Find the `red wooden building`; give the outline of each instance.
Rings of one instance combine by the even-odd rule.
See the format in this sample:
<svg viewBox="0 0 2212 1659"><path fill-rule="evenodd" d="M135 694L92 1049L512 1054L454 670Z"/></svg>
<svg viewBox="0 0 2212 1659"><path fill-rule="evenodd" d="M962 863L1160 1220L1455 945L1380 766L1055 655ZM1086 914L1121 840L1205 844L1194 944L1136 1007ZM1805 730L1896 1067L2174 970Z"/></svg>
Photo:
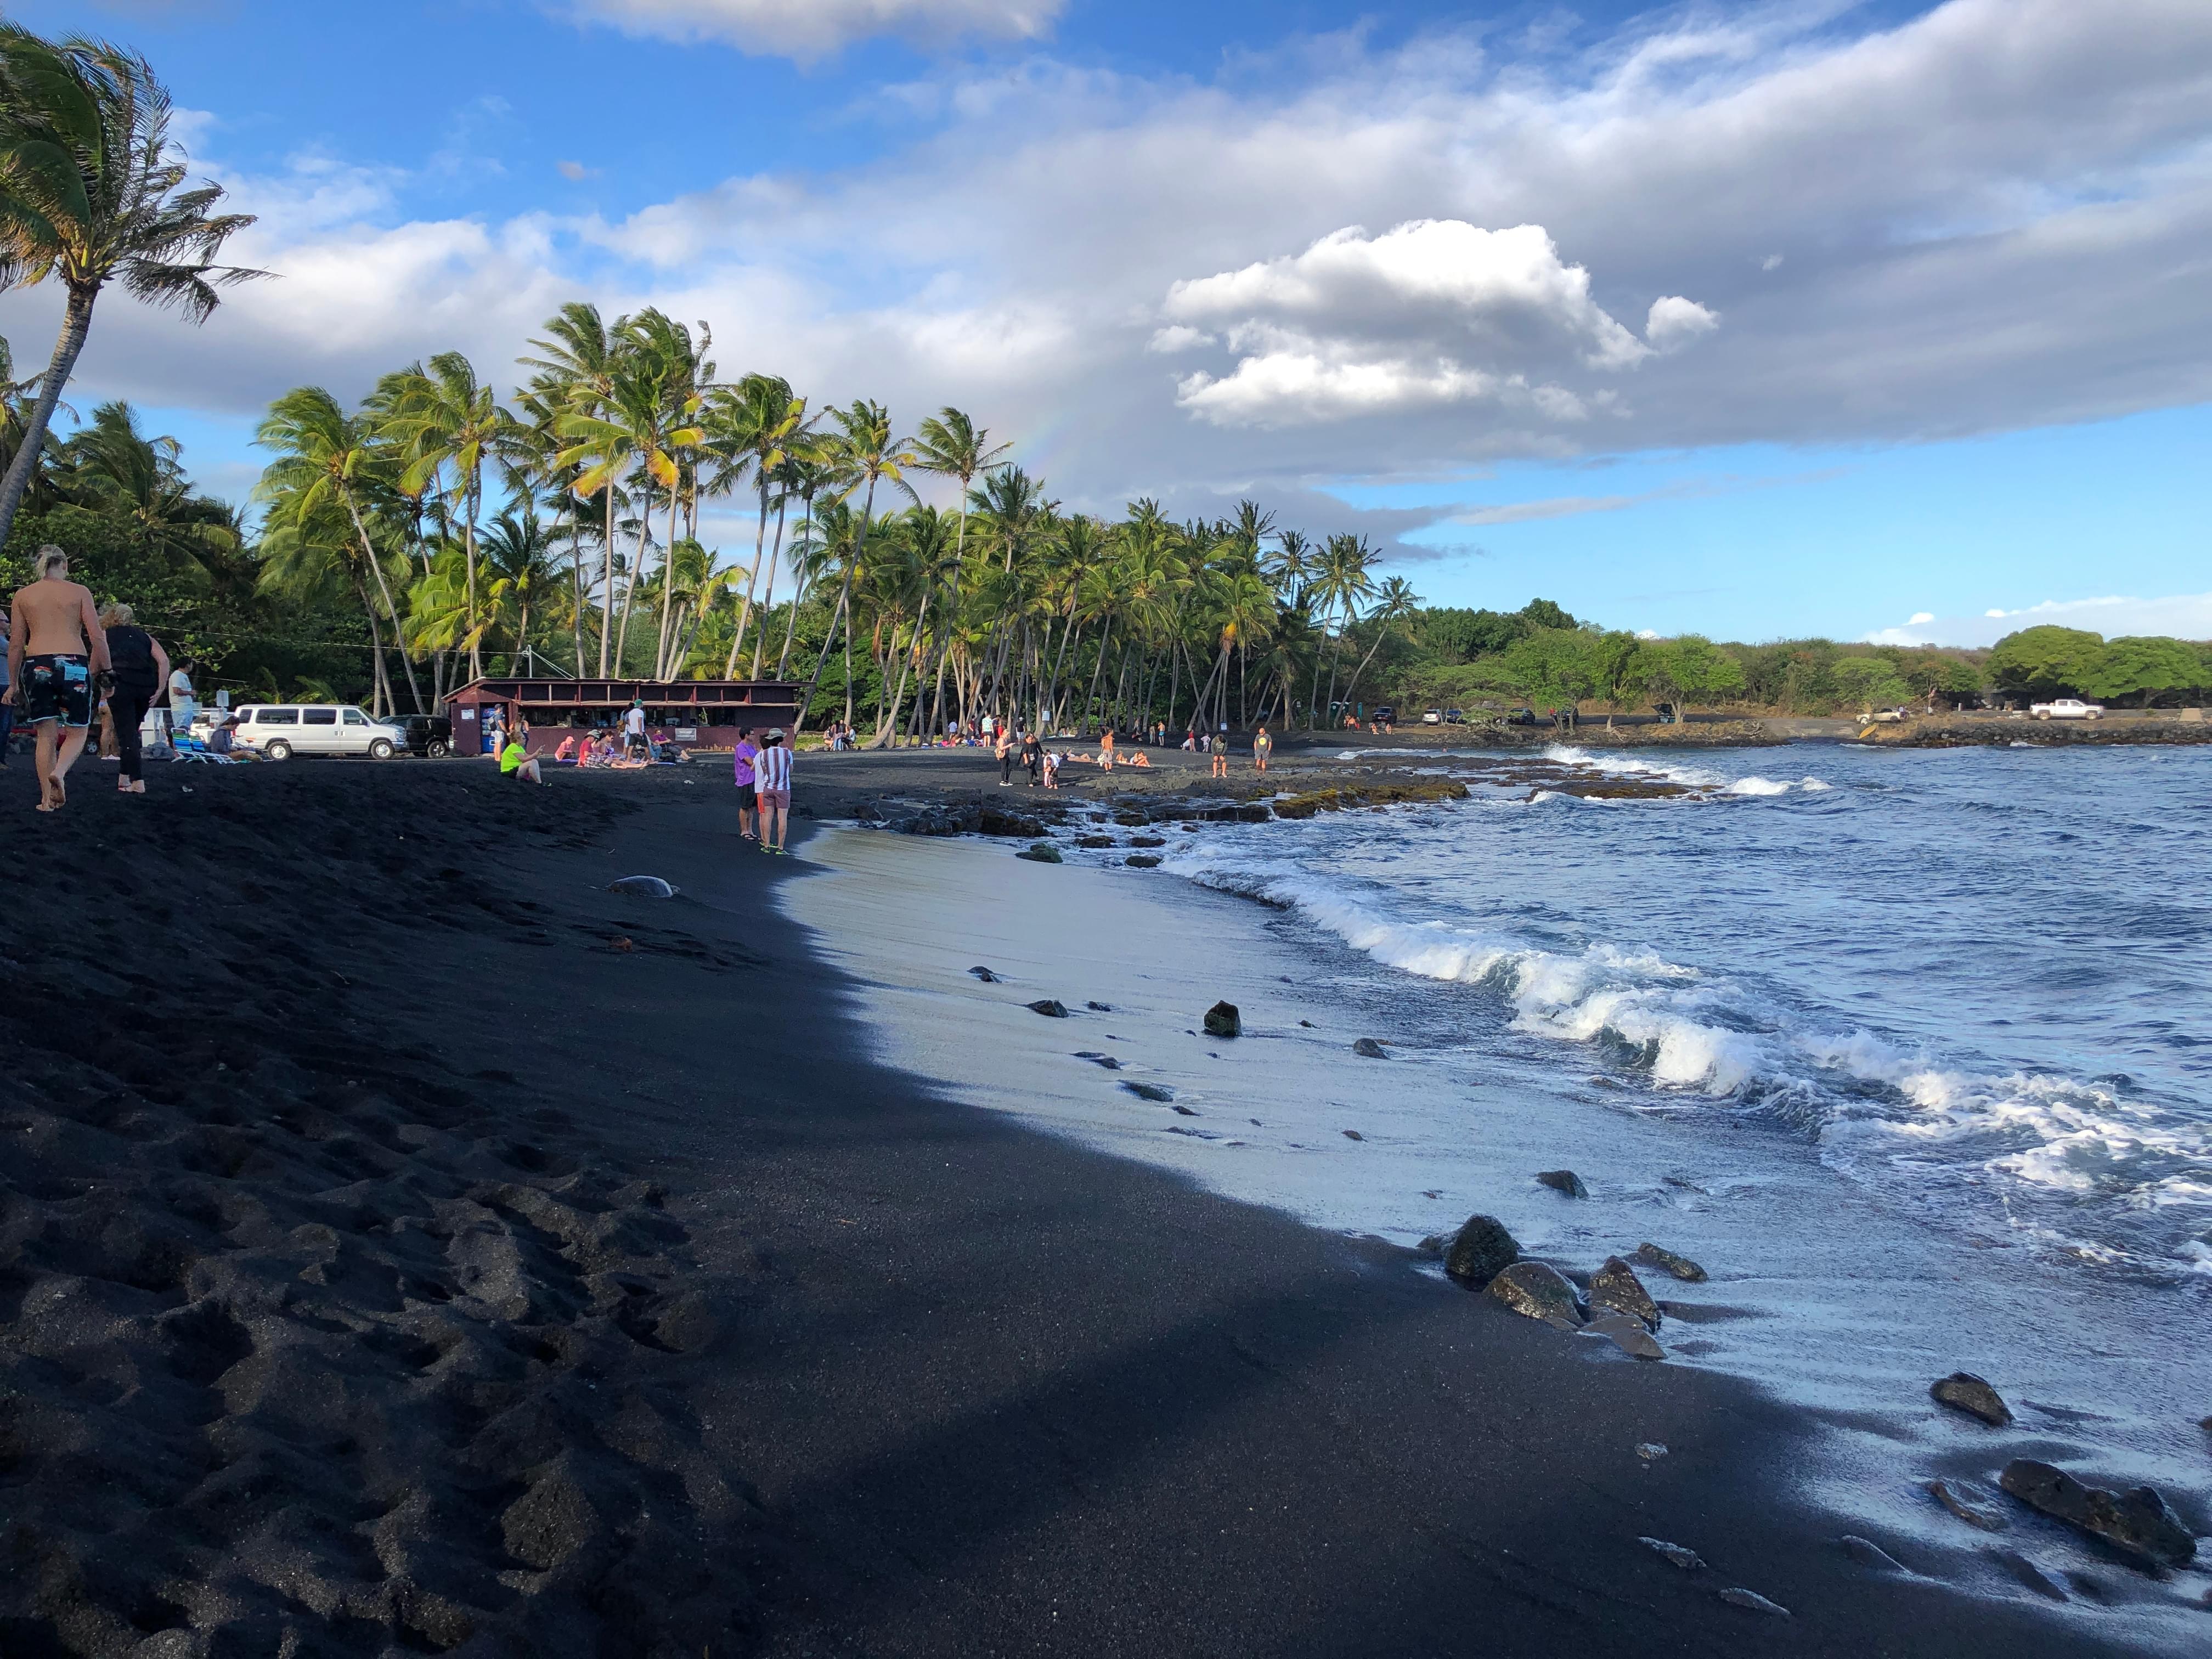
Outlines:
<svg viewBox="0 0 2212 1659"><path fill-rule="evenodd" d="M446 704L457 755L483 753L483 732L494 723L510 732L528 722L530 752L550 755L563 738L602 726L617 731L633 702L644 704L647 730L659 740L687 749L733 750L738 730L793 729L802 686L795 683L711 680L661 683L626 680L484 678L450 693Z"/></svg>

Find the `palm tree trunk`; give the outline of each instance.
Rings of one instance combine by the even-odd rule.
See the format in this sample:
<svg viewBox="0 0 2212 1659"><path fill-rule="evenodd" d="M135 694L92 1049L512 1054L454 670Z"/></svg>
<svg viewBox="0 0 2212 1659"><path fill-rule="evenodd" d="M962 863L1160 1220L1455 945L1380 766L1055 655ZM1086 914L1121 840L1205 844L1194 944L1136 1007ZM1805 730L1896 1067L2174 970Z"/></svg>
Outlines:
<svg viewBox="0 0 2212 1659"><path fill-rule="evenodd" d="M833 638L840 620L845 623L847 674L847 724L851 722L852 698L850 662L849 597L865 550L872 523L873 494L877 479L872 475L864 504L863 520L858 544L848 562L832 629ZM800 700L794 723L793 741L804 726L811 697L821 676L832 638L825 638L823 648L805 693Z"/></svg>
<svg viewBox="0 0 2212 1659"><path fill-rule="evenodd" d="M464 490L464 503L468 512L463 526L466 591L467 617L470 636L469 656L471 680L481 678L480 633L478 626L476 572L475 522L480 506L476 486L471 485Z"/></svg>
<svg viewBox="0 0 2212 1659"><path fill-rule="evenodd" d="M755 648L748 678L755 681L759 680L767 631L771 623L774 595L780 563L781 548L784 536L788 494L787 489L779 495L775 534L769 557L769 574L768 586L762 602L763 620L761 630L755 637Z"/></svg>
<svg viewBox="0 0 2212 1659"><path fill-rule="evenodd" d="M374 575L393 629L416 712L425 712L412 664L406 652L404 635L392 593L372 543L349 491L341 489L338 492L356 531L368 567ZM380 674L383 672L380 658Z"/></svg>
<svg viewBox="0 0 2212 1659"><path fill-rule="evenodd" d="M663 556L661 610L657 637L654 679L662 683L669 679L671 672L667 659L675 588L673 565L680 488L680 472L672 483L668 512L668 534Z"/></svg>
<svg viewBox="0 0 2212 1659"><path fill-rule="evenodd" d="M790 613L787 618L786 639L779 659L776 678L784 681L787 676L788 659L793 645L798 611L808 591L802 572L802 580L795 589ZM811 489L805 495L805 513L803 520L811 538L812 492Z"/></svg>
<svg viewBox="0 0 2212 1659"><path fill-rule="evenodd" d="M582 631L583 596L580 526L571 498L564 489L563 497L571 556L572 591L572 641L574 677L580 680L584 673L583 637Z"/></svg>
<svg viewBox="0 0 2212 1659"><path fill-rule="evenodd" d="M605 679L610 673L609 652L611 639L610 623L611 609L614 517L614 483L610 475L605 485L605 508L602 542L602 568L599 587L599 639L598 669L599 678Z"/></svg>
<svg viewBox="0 0 2212 1659"><path fill-rule="evenodd" d="M4 547L17 511L43 453L44 439L61 394L88 337L96 291L70 288L66 305L63 327L40 385L40 395L26 421L21 446L0 484L0 547Z"/></svg>
<svg viewBox="0 0 2212 1659"><path fill-rule="evenodd" d="M763 474L760 486L760 506L757 527L756 552L738 620L726 661L724 678L733 678L750 620L755 592L763 557L768 513L768 492L766 477Z"/></svg>

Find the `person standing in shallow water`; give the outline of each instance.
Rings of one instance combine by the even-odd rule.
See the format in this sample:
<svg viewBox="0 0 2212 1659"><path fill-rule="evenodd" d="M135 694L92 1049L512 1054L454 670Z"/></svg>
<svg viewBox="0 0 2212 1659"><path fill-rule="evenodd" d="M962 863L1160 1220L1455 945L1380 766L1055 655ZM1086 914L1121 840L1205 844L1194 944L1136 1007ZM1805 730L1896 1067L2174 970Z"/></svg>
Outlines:
<svg viewBox="0 0 2212 1659"><path fill-rule="evenodd" d="M66 805L65 776L83 747L94 710L94 676L109 672L107 645L90 592L69 579L69 559L61 549L50 545L40 547L33 561L38 579L18 591L11 606L9 657L11 690L23 720L37 730L36 765L41 792L39 811L53 811Z"/></svg>

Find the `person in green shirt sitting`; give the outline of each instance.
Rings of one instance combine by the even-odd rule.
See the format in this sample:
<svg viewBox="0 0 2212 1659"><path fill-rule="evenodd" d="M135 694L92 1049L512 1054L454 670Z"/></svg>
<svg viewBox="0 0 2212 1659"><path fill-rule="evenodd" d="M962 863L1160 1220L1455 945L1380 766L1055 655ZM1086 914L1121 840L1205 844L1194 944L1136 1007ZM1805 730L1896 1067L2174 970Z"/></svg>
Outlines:
<svg viewBox="0 0 2212 1659"><path fill-rule="evenodd" d="M500 752L500 766L503 776L514 776L517 780L543 785L544 781L538 759L529 754L518 737L510 732L506 746Z"/></svg>

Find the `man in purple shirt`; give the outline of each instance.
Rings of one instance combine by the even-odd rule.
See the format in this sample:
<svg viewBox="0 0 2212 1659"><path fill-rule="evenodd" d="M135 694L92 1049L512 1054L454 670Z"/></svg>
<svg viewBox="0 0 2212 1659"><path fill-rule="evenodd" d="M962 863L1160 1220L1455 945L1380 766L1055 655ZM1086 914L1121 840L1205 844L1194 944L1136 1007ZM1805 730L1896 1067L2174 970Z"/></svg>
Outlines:
<svg viewBox="0 0 2212 1659"><path fill-rule="evenodd" d="M734 777L738 794L740 838L757 841L754 826L754 811L756 804L756 775L754 763L761 750L752 741L750 728L739 728L734 754Z"/></svg>

